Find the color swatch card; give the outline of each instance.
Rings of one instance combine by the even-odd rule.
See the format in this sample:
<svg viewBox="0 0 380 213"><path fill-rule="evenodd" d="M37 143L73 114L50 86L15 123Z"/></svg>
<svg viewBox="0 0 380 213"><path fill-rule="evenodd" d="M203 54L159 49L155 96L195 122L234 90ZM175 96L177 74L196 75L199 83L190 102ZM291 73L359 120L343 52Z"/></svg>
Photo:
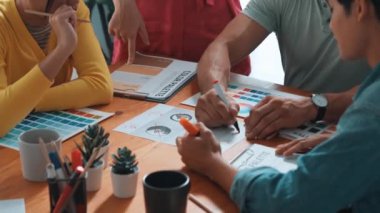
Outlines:
<svg viewBox="0 0 380 213"><path fill-rule="evenodd" d="M25 204L24 199L12 199L10 200L0 200L0 212L3 213L25 213Z"/></svg>
<svg viewBox="0 0 380 213"><path fill-rule="evenodd" d="M297 159L293 157L289 158L280 157L275 155L275 149L257 144L253 144L236 157L230 164L239 170L247 169L251 169L261 167L272 167L280 172L285 173L291 170L295 170L297 167L296 160Z"/></svg>
<svg viewBox="0 0 380 213"><path fill-rule="evenodd" d="M45 128L52 129L58 132L62 139L64 141L69 138L82 131L89 125L95 124L113 115L115 113L109 113L91 109L87 108L82 109L74 110L63 111L45 112L38 112L29 114L25 119L14 128L6 135L0 139L0 146L3 146L17 150L18 150L18 137L24 132L33 129L41 128Z"/></svg>
<svg viewBox="0 0 380 213"><path fill-rule="evenodd" d="M250 111L252 107L259 103L261 100L267 96L273 96L294 99L299 99L303 97L296 95L275 90L268 89L263 87L253 86L256 81L253 79L242 75L232 74L231 76L231 80L228 86L227 94L234 98L235 101L239 104L240 108L238 115L239 116L244 118L249 116ZM196 106L198 100L200 96L200 93L197 94L182 102L182 104L192 106Z"/></svg>
<svg viewBox="0 0 380 213"><path fill-rule="evenodd" d="M175 140L178 136L182 136L186 133L182 126L180 125L179 120L183 116L192 122L196 122L193 111L166 105L158 104L158 105L131 120L124 123L113 130L133 135L139 137L168 144L175 145ZM242 141L245 137L244 127L242 132L238 133L232 125L228 127L223 127L212 129L216 137L221 143L222 152L231 147L238 142ZM244 124L239 123L240 127Z"/></svg>
<svg viewBox="0 0 380 213"><path fill-rule="evenodd" d="M324 122L319 122L315 123L307 123L296 128L288 129L281 130L279 133L279 136L286 139L293 140L297 139L304 138L317 134L326 133L334 133L335 131L335 125L328 124Z"/></svg>

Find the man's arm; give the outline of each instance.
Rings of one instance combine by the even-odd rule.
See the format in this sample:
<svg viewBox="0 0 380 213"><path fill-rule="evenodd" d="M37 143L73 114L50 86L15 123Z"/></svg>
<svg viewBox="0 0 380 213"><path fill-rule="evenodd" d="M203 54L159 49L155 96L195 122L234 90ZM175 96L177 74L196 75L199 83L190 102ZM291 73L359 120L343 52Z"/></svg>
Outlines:
<svg viewBox="0 0 380 213"><path fill-rule="evenodd" d="M359 86L356 86L351 89L347 91L339 93L330 93L326 94L326 98L328 99L328 103L329 103L324 119L325 121L332 122L336 123L340 118L347 108L351 105L353 97L356 93L358 89Z"/></svg>
<svg viewBox="0 0 380 213"><path fill-rule="evenodd" d="M231 21L217 38L211 43L202 56L198 66L198 83L202 93L204 93L211 89L213 80L218 80L225 88L228 81L231 65L234 65L247 56L268 36L269 32L263 27L255 21L243 14L240 14Z"/></svg>
<svg viewBox="0 0 380 213"><path fill-rule="evenodd" d="M248 140L263 139L275 133L284 128L292 128L297 127L306 122L314 120L317 115L317 107L312 102L310 97L304 98L300 100L296 100L273 97L267 97L254 107L252 109L249 117L245 119L246 127L246 135ZM328 122L336 123L347 108L351 105L353 96L356 92L358 87L357 86L347 91L340 93L329 93L325 95L328 100L328 105L326 113L323 119Z"/></svg>
<svg viewBox="0 0 380 213"><path fill-rule="evenodd" d="M221 84L224 90L226 90L229 79L230 70L231 66L237 63L246 56L262 42L269 33L266 29L248 17L242 14L240 14L230 22L216 40L209 45L198 64L198 82L202 95L199 100L196 107L195 114L198 120L203 122L208 126L213 127L227 124L231 124L235 121L239 108L238 104L230 97L230 106L228 107L217 97L216 93L212 88L213 83L216 79Z"/></svg>

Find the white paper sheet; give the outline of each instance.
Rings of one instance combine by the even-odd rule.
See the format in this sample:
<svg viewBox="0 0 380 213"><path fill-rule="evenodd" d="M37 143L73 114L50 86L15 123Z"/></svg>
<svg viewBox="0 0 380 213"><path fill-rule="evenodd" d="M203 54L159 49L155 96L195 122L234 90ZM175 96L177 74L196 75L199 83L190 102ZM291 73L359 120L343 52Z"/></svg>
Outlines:
<svg viewBox="0 0 380 213"><path fill-rule="evenodd" d="M132 120L126 122L115 128L114 130L155 141L173 145L175 145L175 139L179 136L183 136L186 132L179 123L179 118L184 117L192 122L196 122L195 116L193 111L166 105L158 104L157 106L132 119ZM239 124L241 131L239 134L233 126L216 128L212 129L216 137L221 143L222 152L228 149L245 138L245 132L241 121Z"/></svg>
<svg viewBox="0 0 380 213"><path fill-rule="evenodd" d="M0 212L3 213L25 213L25 206L24 199L13 199L11 200L0 200Z"/></svg>
<svg viewBox="0 0 380 213"><path fill-rule="evenodd" d="M230 164L239 170L256 168L261 167L271 167L283 173L285 173L291 170L295 170L297 167L296 161L296 157L286 158L275 155L275 149L257 144L254 144L248 148L235 158Z"/></svg>

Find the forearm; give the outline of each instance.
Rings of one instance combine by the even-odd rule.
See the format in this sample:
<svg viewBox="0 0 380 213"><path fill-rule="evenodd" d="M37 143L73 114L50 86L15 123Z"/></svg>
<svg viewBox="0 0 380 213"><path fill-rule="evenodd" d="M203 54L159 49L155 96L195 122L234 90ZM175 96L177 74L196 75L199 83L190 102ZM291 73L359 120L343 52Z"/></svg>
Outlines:
<svg viewBox="0 0 380 213"><path fill-rule="evenodd" d="M72 108L79 108L99 104L109 103L112 98L112 84L110 74L108 69L99 44L91 24L79 24L76 30L78 37L78 43L75 50L71 55L70 65L76 68L78 75L78 79L68 82L63 82L62 78L60 84L50 89L36 107L36 110L40 111L47 110L58 110ZM78 11L78 18L89 19L90 14L88 9L81 0Z"/></svg>
<svg viewBox="0 0 380 213"><path fill-rule="evenodd" d="M340 118L348 107L351 105L353 96L354 96L356 92L358 87L357 86L347 91L340 93L328 93L324 94L328 100L328 103L327 110L323 118L323 120L328 122L337 123ZM318 111L316 106L312 103L312 101L310 97L300 100L298 103L303 110L306 113L302 116L305 118L305 121L311 121L315 119L317 115Z"/></svg>
<svg viewBox="0 0 380 213"><path fill-rule="evenodd" d="M332 93L326 94L329 104L325 115L324 120L330 122L334 122L336 123L348 107L351 105L353 96L357 93L358 86L357 86L345 92L341 93Z"/></svg>
<svg viewBox="0 0 380 213"><path fill-rule="evenodd" d="M215 80L216 80L220 83L222 87L226 89L229 79L230 70L225 66L231 62L224 60L228 59L228 48L226 43L219 41L215 41L207 48L198 64L198 76L197 74L198 83L201 93L204 93L211 89Z"/></svg>
<svg viewBox="0 0 380 213"><path fill-rule="evenodd" d="M1 120L0 131L0 137L3 136L32 111L52 84L41 71L39 67L35 66L24 76L20 79L12 84L8 86L4 89L0 90L0 116Z"/></svg>
<svg viewBox="0 0 380 213"><path fill-rule="evenodd" d="M49 89L49 90L38 104L36 107L36 111L56 110L60 110L74 108L79 108L86 107L99 104L106 104L111 102L113 94L112 93L112 86L108 71L107 69L101 70L100 67L92 68L88 67L88 69L97 71L90 72L87 75L73 81L68 82Z"/></svg>
<svg viewBox="0 0 380 213"><path fill-rule="evenodd" d="M201 92L204 93L211 89L213 81L218 80L226 89L229 79L230 69L231 65L237 64L241 59L245 57L262 42L269 33L267 30L266 30L256 22L252 20L248 17L242 14L241 14L236 17L227 25L223 31L209 46L206 50L201 59L198 66L198 81Z"/></svg>
<svg viewBox="0 0 380 213"><path fill-rule="evenodd" d="M216 163L210 164L213 166L210 166L208 171L206 175L207 176L212 180L215 182L223 189L228 193L229 193L235 176L237 174L237 170L230 165L222 159L219 159L214 162Z"/></svg>
<svg viewBox="0 0 380 213"><path fill-rule="evenodd" d="M113 0L113 3L115 8L115 12L118 12L121 16L125 15L126 12L126 8L130 6L128 5L132 3L135 4L135 0Z"/></svg>
<svg viewBox="0 0 380 213"><path fill-rule="evenodd" d="M68 59L69 55L65 49L66 48L60 47L58 46L39 64L41 70L47 78L53 81L67 59Z"/></svg>

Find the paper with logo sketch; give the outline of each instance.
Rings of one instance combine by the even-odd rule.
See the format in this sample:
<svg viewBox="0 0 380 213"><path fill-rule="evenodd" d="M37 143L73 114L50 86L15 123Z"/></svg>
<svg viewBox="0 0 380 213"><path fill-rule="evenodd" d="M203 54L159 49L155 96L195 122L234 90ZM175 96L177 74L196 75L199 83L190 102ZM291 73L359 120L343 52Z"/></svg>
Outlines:
<svg viewBox="0 0 380 213"><path fill-rule="evenodd" d="M176 145L175 140L178 136L183 136L186 132L179 123L179 118L184 117L194 123L196 122L195 116L193 111L189 110L166 105L158 104L158 105L140 115L137 116L131 120L124 123L113 130L156 141L172 145ZM223 152L237 143L245 139L245 132L242 124L240 121L241 131L239 134L233 126L214 128L212 130L216 137L220 142L222 150Z"/></svg>
<svg viewBox="0 0 380 213"><path fill-rule="evenodd" d="M260 167L271 167L283 173L285 173L291 170L295 170L297 167L296 161L296 157L287 158L275 155L275 149L257 144L253 144L253 145L246 149L233 160L232 160L230 164L239 170L248 169L252 169Z"/></svg>

